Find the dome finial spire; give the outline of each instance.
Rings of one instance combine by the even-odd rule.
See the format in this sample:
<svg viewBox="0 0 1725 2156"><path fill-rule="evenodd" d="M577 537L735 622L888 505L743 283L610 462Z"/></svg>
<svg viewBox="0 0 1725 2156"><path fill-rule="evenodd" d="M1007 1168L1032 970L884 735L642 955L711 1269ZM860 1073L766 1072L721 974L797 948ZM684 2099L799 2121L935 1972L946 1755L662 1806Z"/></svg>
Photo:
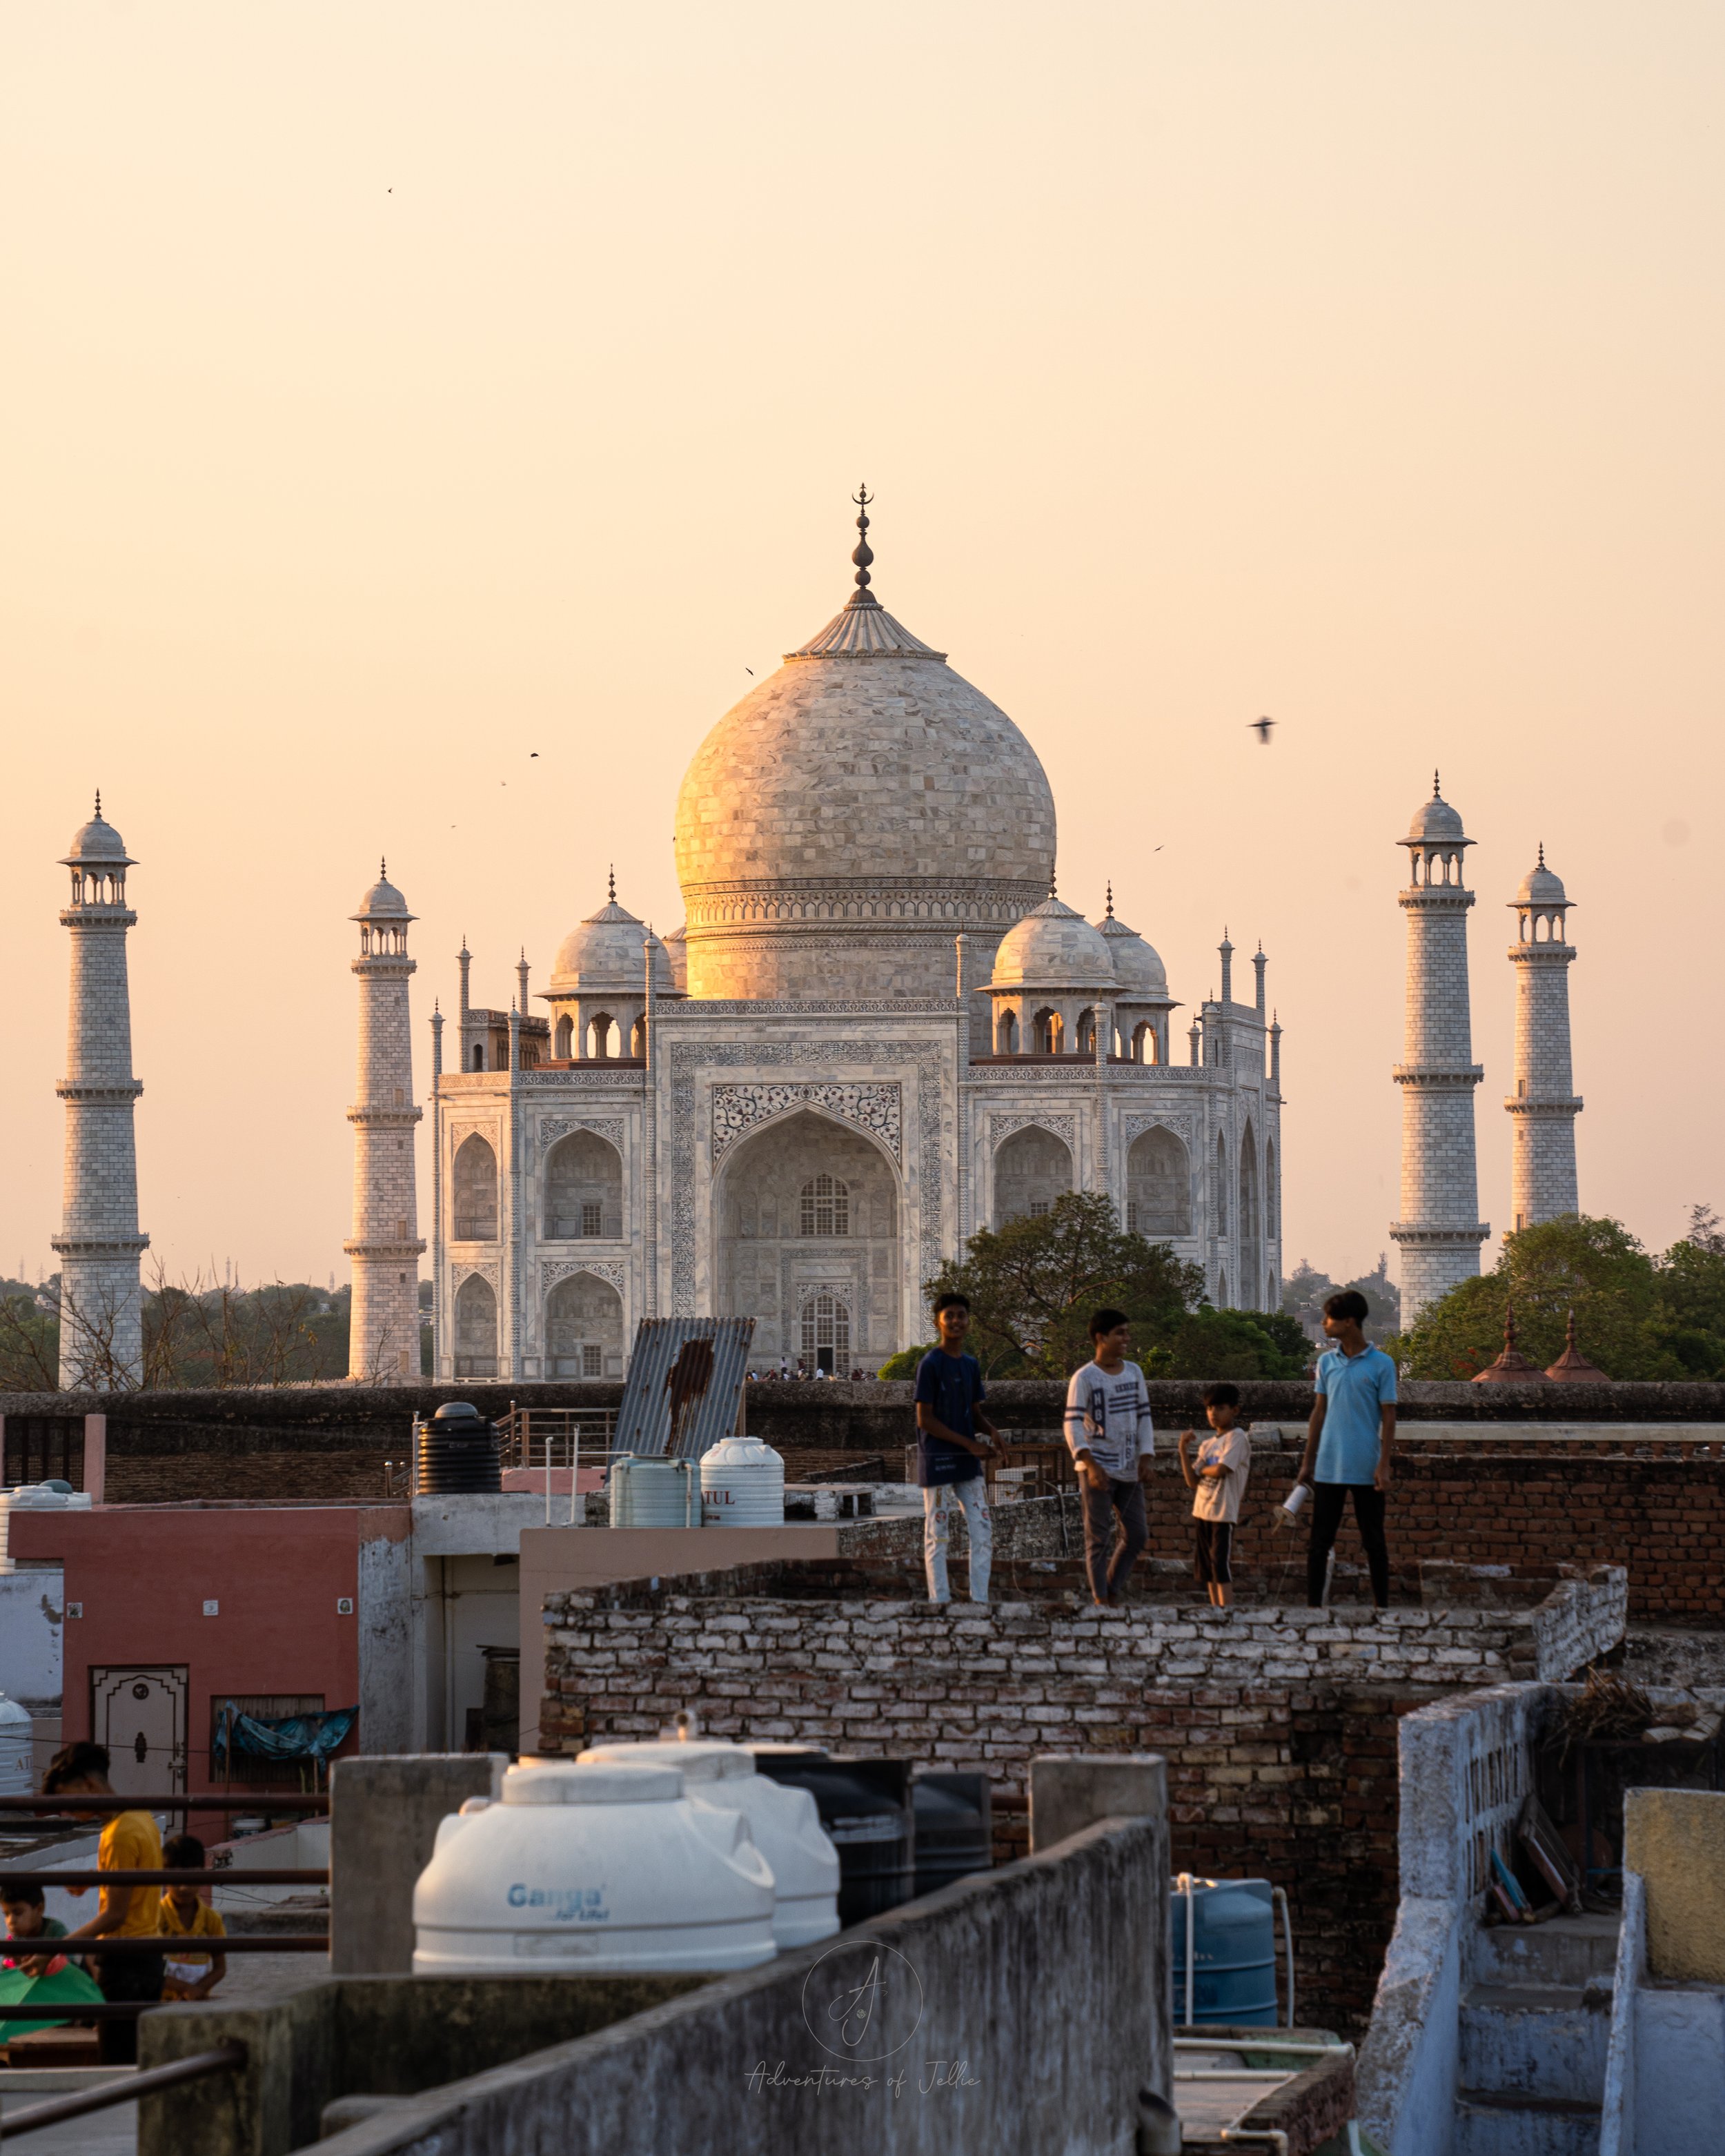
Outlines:
<svg viewBox="0 0 1725 2156"><path fill-rule="evenodd" d="M95 791L95 817L100 819L101 814L100 794L99 786Z"/></svg>
<svg viewBox="0 0 1725 2156"><path fill-rule="evenodd" d="M1538 845L1538 865L1543 869L1545 865L1543 839Z"/></svg>
<svg viewBox="0 0 1725 2156"><path fill-rule="evenodd" d="M870 521L866 513L867 506L875 498L870 495L865 482L851 499L859 507L860 513L855 523L860 536L851 557L857 572L855 581L860 593L866 593L870 582L870 567L875 558L866 536Z"/></svg>
<svg viewBox="0 0 1725 2156"><path fill-rule="evenodd" d="M380 880L387 880L387 857L380 855Z"/></svg>
<svg viewBox="0 0 1725 2156"><path fill-rule="evenodd" d="M1111 878L1107 880L1106 888L1106 917L1111 920L1114 917L1114 911Z"/></svg>
<svg viewBox="0 0 1725 2156"><path fill-rule="evenodd" d="M1440 798L1440 773L1435 767L1434 776L1433 799Z"/></svg>
<svg viewBox="0 0 1725 2156"><path fill-rule="evenodd" d="M1051 863L1050 873L1049 897L1051 901L1057 897L1057 880L1055 867Z"/></svg>
<svg viewBox="0 0 1725 2156"><path fill-rule="evenodd" d="M614 870L614 863L609 868L608 874L608 901L614 904L616 898L616 892Z"/></svg>

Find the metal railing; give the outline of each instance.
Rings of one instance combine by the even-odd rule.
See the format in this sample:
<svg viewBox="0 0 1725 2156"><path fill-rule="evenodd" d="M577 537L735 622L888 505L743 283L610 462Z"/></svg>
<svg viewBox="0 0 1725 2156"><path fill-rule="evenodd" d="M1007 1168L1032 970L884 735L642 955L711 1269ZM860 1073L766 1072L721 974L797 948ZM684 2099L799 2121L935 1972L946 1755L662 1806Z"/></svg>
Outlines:
<svg viewBox="0 0 1725 2156"><path fill-rule="evenodd" d="M497 1422L501 1466L506 1470L549 1466L555 1470L608 1463L614 1446L617 1412L615 1409L521 1407L512 1403L509 1413Z"/></svg>
<svg viewBox="0 0 1725 2156"><path fill-rule="evenodd" d="M0 2140L18 2136L125 2103L217 2073L244 2071L249 2062L249 2051L244 2043L230 2041L204 2052L195 2053L160 2066L146 2069L106 2086L62 2097L0 2119ZM15 2016L18 2010L8 2008L8 2017Z"/></svg>

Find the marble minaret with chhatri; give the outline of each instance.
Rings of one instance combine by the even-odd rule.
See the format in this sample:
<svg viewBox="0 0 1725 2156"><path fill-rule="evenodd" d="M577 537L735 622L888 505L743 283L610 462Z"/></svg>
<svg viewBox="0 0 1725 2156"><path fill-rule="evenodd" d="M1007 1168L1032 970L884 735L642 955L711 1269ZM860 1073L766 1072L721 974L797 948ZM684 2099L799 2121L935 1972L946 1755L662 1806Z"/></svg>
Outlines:
<svg viewBox="0 0 1725 2156"><path fill-rule="evenodd" d="M1435 773L1433 796L1417 812L1404 844L1409 851L1410 881L1399 896L1408 925L1404 1061L1394 1070L1404 1101L1400 1218L1389 1231L1399 1247L1402 1322L1405 1327L1455 1284L1480 1272L1480 1247L1491 1231L1478 1218L1473 1096L1484 1072L1472 1060L1466 922L1476 896L1463 880L1464 851L1470 844L1459 814L1442 799Z"/></svg>
<svg viewBox="0 0 1725 2156"><path fill-rule="evenodd" d="M1512 1093L1504 1102L1512 1126L1512 1222L1516 1231L1579 1209L1574 1121L1584 1103L1574 1093L1567 972L1577 952L1567 937L1566 916L1570 906L1562 880L1546 866L1542 844L1537 865L1525 876L1513 902L1519 936L1507 954L1517 972L1517 993Z"/></svg>
<svg viewBox="0 0 1725 2156"><path fill-rule="evenodd" d="M408 953L408 930L413 916L402 894L387 880L387 864L380 864L380 875L353 917L360 928L360 954L352 963L361 988L357 1101L347 1113L355 1134L353 1233L344 1246L352 1262L349 1378L373 1384L415 1383L419 1378L418 1259L426 1246L418 1235L413 1131L423 1113L413 1099L408 984L416 966Z"/></svg>
<svg viewBox="0 0 1725 2156"><path fill-rule="evenodd" d="M102 818L98 792L94 816L80 829L64 862L71 873L70 902L59 916L72 937L67 1075L56 1089L66 1105L62 1230L52 1241L60 1268L59 1383L64 1389L116 1390L141 1384L144 1374L140 1260L149 1239L139 1232L133 1106L143 1087L132 1075L126 935L137 919L126 901L126 871L133 865L118 833Z"/></svg>

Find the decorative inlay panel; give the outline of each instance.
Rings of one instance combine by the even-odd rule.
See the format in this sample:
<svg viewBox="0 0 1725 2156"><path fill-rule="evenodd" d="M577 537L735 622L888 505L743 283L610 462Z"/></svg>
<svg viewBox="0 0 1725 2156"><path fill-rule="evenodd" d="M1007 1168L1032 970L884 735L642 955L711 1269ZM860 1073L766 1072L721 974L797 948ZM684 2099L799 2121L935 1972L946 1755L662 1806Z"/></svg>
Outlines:
<svg viewBox="0 0 1725 2156"><path fill-rule="evenodd" d="M625 1291L627 1269L625 1262L597 1260L542 1261L540 1268L542 1298L558 1281L567 1277L583 1273L589 1274L611 1285L621 1298Z"/></svg>
<svg viewBox="0 0 1725 2156"><path fill-rule="evenodd" d="M1123 1142L1129 1146L1136 1137L1152 1128L1165 1127L1183 1139L1189 1147L1194 1139L1194 1118L1190 1114L1175 1111L1158 1111L1150 1113L1130 1112L1122 1116L1122 1127Z"/></svg>
<svg viewBox="0 0 1725 2156"><path fill-rule="evenodd" d="M988 1120L991 1148L997 1148L1004 1140L1022 1128L1032 1127L1042 1128L1060 1137L1076 1155L1076 1116L1069 1113L1034 1111L1018 1113L989 1112Z"/></svg>
<svg viewBox="0 0 1725 2156"><path fill-rule="evenodd" d="M538 1129L538 1148L542 1156L560 1138L578 1130L590 1131L612 1144L620 1153L623 1148L625 1122L624 1118L546 1116L541 1119Z"/></svg>
<svg viewBox="0 0 1725 2156"><path fill-rule="evenodd" d="M733 1142L762 1123L797 1106L811 1106L852 1124L886 1143L896 1160L901 1159L901 1095L898 1084L819 1082L722 1084L713 1088L711 1158L715 1166Z"/></svg>
<svg viewBox="0 0 1725 2156"><path fill-rule="evenodd" d="M497 1260L474 1261L456 1260L452 1264L451 1273L453 1287L458 1290L466 1278L475 1274L485 1279L495 1290L499 1285L499 1265Z"/></svg>

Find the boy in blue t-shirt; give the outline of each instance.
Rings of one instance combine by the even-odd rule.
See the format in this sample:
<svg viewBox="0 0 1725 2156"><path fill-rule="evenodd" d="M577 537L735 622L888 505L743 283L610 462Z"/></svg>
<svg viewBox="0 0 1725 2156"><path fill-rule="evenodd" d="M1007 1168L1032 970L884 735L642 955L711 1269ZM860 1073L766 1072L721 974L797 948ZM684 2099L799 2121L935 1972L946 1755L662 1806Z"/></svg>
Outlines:
<svg viewBox="0 0 1725 2156"><path fill-rule="evenodd" d="M963 1348L971 1321L968 1303L961 1294L948 1291L937 1298L935 1313L940 1343L922 1358L916 1373L915 1395L918 1446L917 1480L922 1491L925 1520L924 1553L929 1599L937 1605L950 1601L947 1555L951 1505L955 1500L964 1513L969 1548L969 1600L987 1603L992 1552L992 1526L983 1462L990 1456L998 1431L980 1409L986 1394L979 1363Z"/></svg>
<svg viewBox="0 0 1725 2156"><path fill-rule="evenodd" d="M1362 1327L1369 1306L1360 1292L1350 1289L1331 1296L1324 1304L1323 1331L1336 1344L1317 1363L1314 1405L1297 1481L1312 1486L1313 1499L1308 1558L1308 1606L1323 1606L1328 1563L1349 1493L1378 1609L1389 1607L1389 1568L1384 1527L1391 1452L1396 1423L1397 1371L1393 1358L1366 1342Z"/></svg>

